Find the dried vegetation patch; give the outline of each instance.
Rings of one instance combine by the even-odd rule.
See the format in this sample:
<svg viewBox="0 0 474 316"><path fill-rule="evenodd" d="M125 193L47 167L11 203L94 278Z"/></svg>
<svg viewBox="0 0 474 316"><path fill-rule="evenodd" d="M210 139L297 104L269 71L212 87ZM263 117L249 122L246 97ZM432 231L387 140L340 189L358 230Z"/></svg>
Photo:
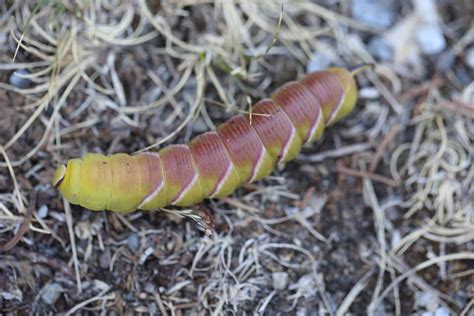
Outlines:
<svg viewBox="0 0 474 316"><path fill-rule="evenodd" d="M473 7L469 1L449 2L419 1L364 1L344 2L322 1L320 5L307 1L66 1L3 1L0 9L0 313L12 313L139 312L163 315L249 313L265 314L349 313L448 313L469 315L474 307L474 165L474 90L472 71L474 64ZM118 214L89 211L64 204L50 184L55 165L89 151L107 153L154 150L173 142L185 142L198 133L212 129L231 115L249 110L250 103L269 95L274 88L310 70L336 65L348 66L363 63L376 63L374 70L357 76L361 88L359 105L350 118L327 131L324 138L267 180L245 186L223 201L210 201L206 204L214 219L215 231L210 237L197 230L191 211Z"/></svg>

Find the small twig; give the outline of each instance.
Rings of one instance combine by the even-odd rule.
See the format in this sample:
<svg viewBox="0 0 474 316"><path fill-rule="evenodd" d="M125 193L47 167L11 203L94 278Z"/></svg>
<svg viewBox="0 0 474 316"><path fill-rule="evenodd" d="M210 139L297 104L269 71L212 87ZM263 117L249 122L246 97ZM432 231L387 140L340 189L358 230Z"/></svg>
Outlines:
<svg viewBox="0 0 474 316"><path fill-rule="evenodd" d="M69 202L64 198L63 197L63 201L66 217L66 219L68 230L71 246L72 253L72 257L74 264L77 286L78 293L82 293L82 289L81 278L79 263L77 256L77 250L76 248L74 232L72 215L71 208Z"/></svg>
<svg viewBox="0 0 474 316"><path fill-rule="evenodd" d="M156 291L154 296L155 298L155 300L161 313L161 315L165 316L169 315L168 314L161 298L161 296L158 291Z"/></svg>
<svg viewBox="0 0 474 316"><path fill-rule="evenodd" d="M280 33L283 18L284 10L284 1L281 1L280 8L280 13L279 18L276 29L272 37L272 39L271 43L267 48L264 53L260 56L260 58L264 58L268 53L270 50L276 43L278 39L279 31Z"/></svg>
<svg viewBox="0 0 474 316"><path fill-rule="evenodd" d="M463 115L468 117L474 119L474 104L469 105L469 104L457 99L453 99L451 100L443 100L439 103L446 108L451 109L458 112Z"/></svg>
<svg viewBox="0 0 474 316"><path fill-rule="evenodd" d="M387 294L396 286L402 281L408 277L415 276L418 271L423 270L433 265L443 262L453 261L458 260L474 260L474 254L469 252L460 252L437 257L425 261L419 264L413 268L405 272L399 276L387 286L385 288L383 292L378 296L374 302L374 309L376 309L382 302Z"/></svg>
<svg viewBox="0 0 474 316"><path fill-rule="evenodd" d="M337 309L335 314L336 316L340 316L345 315L357 296L361 293L362 289L363 291L367 285L368 281L375 271L375 268L372 268L372 269L365 273L362 277L351 289Z"/></svg>
<svg viewBox="0 0 474 316"><path fill-rule="evenodd" d="M394 126L384 138L378 147L376 152L372 159L371 166L370 164L369 171L370 173L374 173L383 154L386 148L392 141L400 131L400 125L398 124Z"/></svg>
<svg viewBox="0 0 474 316"><path fill-rule="evenodd" d="M311 186L305 193L302 199L299 204L299 206L300 210L304 211L306 208L309 202L311 197L315 191L317 189L313 186Z"/></svg>
<svg viewBox="0 0 474 316"><path fill-rule="evenodd" d="M355 144L339 148L334 150L330 150L313 155L305 156L301 155L296 159L300 161L315 162L320 162L328 158L338 158L344 156L350 155L359 152L363 152L371 148L373 146L369 143L361 143L359 144Z"/></svg>
<svg viewBox="0 0 474 316"><path fill-rule="evenodd" d="M66 316L73 315L73 314L89 304L95 301L102 300L106 300L110 299L114 297L113 293L108 296L104 296L105 294L109 289L110 288L106 288L97 295L79 303L79 304L76 305L65 314Z"/></svg>
<svg viewBox="0 0 474 316"><path fill-rule="evenodd" d="M440 87L444 82L444 81L441 77L437 76L432 79L432 80L417 86L409 90L397 97L397 100L402 103L404 103L409 100L415 97L425 93L432 89Z"/></svg>
<svg viewBox="0 0 474 316"><path fill-rule="evenodd" d="M35 191L31 191L31 198L28 206L27 211L20 226L16 235L9 241L4 245L2 247L0 244L0 253L3 252L7 252L14 248L16 245L22 238L28 230L31 220L33 212L35 208L36 202L36 195Z"/></svg>
<svg viewBox="0 0 474 316"><path fill-rule="evenodd" d="M394 180L381 175L375 174L368 172L356 170L346 167L341 163L337 163L337 171L344 174L357 177L363 178L367 178L377 182L383 183L388 186L397 187L398 183Z"/></svg>

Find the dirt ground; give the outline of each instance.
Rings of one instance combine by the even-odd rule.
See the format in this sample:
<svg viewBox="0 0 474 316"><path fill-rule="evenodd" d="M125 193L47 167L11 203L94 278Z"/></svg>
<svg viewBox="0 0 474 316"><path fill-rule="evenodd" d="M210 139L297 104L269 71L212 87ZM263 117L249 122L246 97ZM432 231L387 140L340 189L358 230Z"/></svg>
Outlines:
<svg viewBox="0 0 474 316"><path fill-rule="evenodd" d="M474 315L474 40L473 1L362 1L230 1L166 0L10 1L0 1L0 315L48 314L255 315L368 315ZM50 183L57 165L87 152L131 153L144 149L154 151L173 143L182 143L238 114L288 81L301 77L304 73L333 66L349 67L365 63L375 66L357 75L360 92L356 109L348 118L326 130L323 138L266 179L244 186L224 200L207 200L201 209L127 213L95 212L65 203ZM213 219L214 231L209 237L198 227L207 218Z"/></svg>

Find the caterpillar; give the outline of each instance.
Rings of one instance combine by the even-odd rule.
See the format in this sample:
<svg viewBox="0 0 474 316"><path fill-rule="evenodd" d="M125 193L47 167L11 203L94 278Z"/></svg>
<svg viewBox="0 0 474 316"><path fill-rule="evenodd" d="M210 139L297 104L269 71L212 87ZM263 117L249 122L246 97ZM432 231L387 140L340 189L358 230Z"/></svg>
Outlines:
<svg viewBox="0 0 474 316"><path fill-rule="evenodd" d="M207 132L196 137L187 144L170 145L157 152L149 152L132 155L120 153L107 156L94 153L87 153L81 158L68 160L67 165L59 165L54 175L53 184L70 203L80 205L91 210L108 210L120 212L128 212L136 210L157 210L169 205L192 206L207 198L222 198L229 195L240 185L264 178L269 175L278 163L292 160L299 154L302 145L312 143L321 137L325 128L334 124L349 114L354 108L357 98L357 88L354 78L356 72L339 67L317 72L309 73L299 80L287 83L275 91L271 97L257 102L250 113L233 117L218 127L216 131Z"/></svg>

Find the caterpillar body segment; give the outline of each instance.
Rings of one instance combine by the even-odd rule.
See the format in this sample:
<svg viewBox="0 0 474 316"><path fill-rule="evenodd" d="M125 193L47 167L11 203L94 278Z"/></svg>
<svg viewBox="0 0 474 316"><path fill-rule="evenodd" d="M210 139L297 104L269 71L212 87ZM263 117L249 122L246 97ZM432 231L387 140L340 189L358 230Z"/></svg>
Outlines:
<svg viewBox="0 0 474 316"><path fill-rule="evenodd" d="M232 117L215 131L202 134L196 137L188 144L172 145L162 149L157 153L143 153L135 155L117 154L106 156L99 154L86 154L82 158L69 160L66 166L62 165L58 167L54 176L53 183L68 201L92 210L107 210L127 212L139 209L148 210L156 210L169 205L190 206L199 202L206 198L221 198L230 194L241 184L254 181L269 176L277 163L292 160L298 155L303 145L311 143L320 138L326 126L332 125L343 118L353 110L357 99L357 87L352 73L343 68L332 68L325 71L307 74L301 80L288 83L276 90L270 99L263 99L256 103L250 114Z"/></svg>

